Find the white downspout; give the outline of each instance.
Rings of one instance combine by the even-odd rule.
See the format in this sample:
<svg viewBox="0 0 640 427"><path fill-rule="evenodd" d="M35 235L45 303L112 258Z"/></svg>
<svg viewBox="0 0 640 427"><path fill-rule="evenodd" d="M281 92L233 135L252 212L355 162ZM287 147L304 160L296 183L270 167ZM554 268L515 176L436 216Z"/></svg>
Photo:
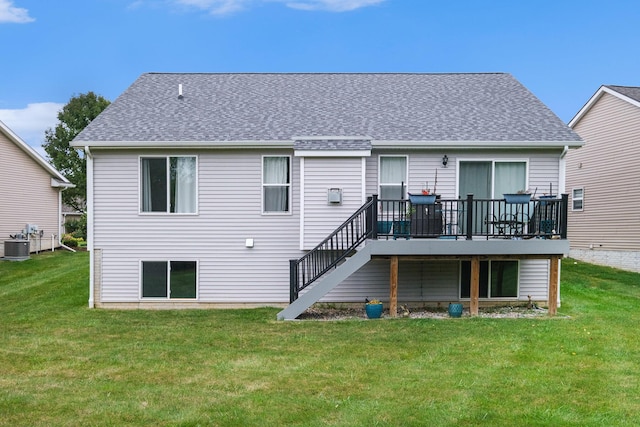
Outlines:
<svg viewBox="0 0 640 427"><path fill-rule="evenodd" d="M67 187L63 187L59 189L58 199L58 223L59 221L58 228L58 245L63 248L67 250L72 252L76 252L76 250L62 243L62 193Z"/></svg>
<svg viewBox="0 0 640 427"><path fill-rule="evenodd" d="M566 190L565 185L566 187L566 154L568 153L569 147L565 146L560 156L559 161L559 174L558 191L558 195L564 194Z"/></svg>
<svg viewBox="0 0 640 427"><path fill-rule="evenodd" d="M94 308L94 264L95 260L94 255L94 230L93 223L94 219L93 204L94 189L93 188L93 156L90 150L89 146L85 146L84 151L86 155L86 175L87 207L87 248L90 257L89 298L88 304L90 308Z"/></svg>
<svg viewBox="0 0 640 427"><path fill-rule="evenodd" d="M566 192L566 154L568 153L569 147L565 146L560 156L559 163L559 175L558 192L558 196ZM561 283L560 279L561 275L561 266L562 260L560 259L558 263L558 281L557 286L558 292L557 299L557 306L560 307L561 305L561 291L560 287Z"/></svg>

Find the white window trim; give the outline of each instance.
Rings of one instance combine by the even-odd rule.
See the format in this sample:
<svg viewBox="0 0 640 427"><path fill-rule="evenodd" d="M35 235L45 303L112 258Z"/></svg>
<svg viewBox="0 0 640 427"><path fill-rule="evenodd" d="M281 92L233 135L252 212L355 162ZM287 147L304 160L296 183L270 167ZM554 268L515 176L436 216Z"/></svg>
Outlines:
<svg viewBox="0 0 640 427"><path fill-rule="evenodd" d="M139 259L139 301L168 301L172 302L177 301L195 301L199 300L199 280L200 276L199 272L200 260L189 259L174 258L170 259ZM171 261L184 262L196 262L196 281L195 285L196 289L196 298L171 298L170 292L171 288L171 284L170 280L171 274ZM167 283L167 297L143 297L143 271L142 266L144 262L164 262L168 264L167 274L168 272Z"/></svg>
<svg viewBox="0 0 640 427"><path fill-rule="evenodd" d="M572 188L571 193L571 211L580 212L584 211L584 204L585 194L584 187L575 187L577 188ZM577 210L574 206L574 201L579 199L582 203L582 207L578 209ZM582 197L580 198L575 198L575 194L574 192L578 190L582 191Z"/></svg>
<svg viewBox="0 0 640 427"><path fill-rule="evenodd" d="M261 155L261 215L266 216L291 216L293 213L292 186L293 177L292 160L292 155L274 155ZM289 173L289 183L287 184L288 190L288 201L289 205L287 211L279 212L272 212L274 211L265 212L264 201L264 188L270 184L264 184L264 158L280 158L285 157L288 159ZM282 184L277 185L282 187Z"/></svg>
<svg viewBox="0 0 640 427"><path fill-rule="evenodd" d="M489 260L485 260L489 263L488 275L489 273L488 282L488 297L479 297L479 300L488 301L513 301L514 299L519 300L520 298L520 282L521 264L520 260L506 259L493 259ZM491 263L494 261L512 261L517 262L517 289L516 296L510 297L491 297L491 271L492 273ZM462 262L465 262L460 260L459 269L459 283L458 296L461 301L470 301L471 297L461 297L462 289Z"/></svg>
<svg viewBox="0 0 640 427"><path fill-rule="evenodd" d="M138 155L138 215L145 216L162 216L166 215L175 216L195 216L199 215L199 156L195 155ZM183 213L171 212L169 211L170 197L170 186L167 184L167 211L163 212L146 212L142 211L142 166L141 162L143 158L164 158L168 163L170 158L195 158L195 170L196 174L195 177L196 207L195 212Z"/></svg>
<svg viewBox="0 0 640 427"><path fill-rule="evenodd" d="M405 158L406 163L405 172L404 192L403 196L404 200L408 198L409 186L409 155L380 154L378 157L378 166L377 181L378 195L382 194L381 193L381 168L382 158Z"/></svg>

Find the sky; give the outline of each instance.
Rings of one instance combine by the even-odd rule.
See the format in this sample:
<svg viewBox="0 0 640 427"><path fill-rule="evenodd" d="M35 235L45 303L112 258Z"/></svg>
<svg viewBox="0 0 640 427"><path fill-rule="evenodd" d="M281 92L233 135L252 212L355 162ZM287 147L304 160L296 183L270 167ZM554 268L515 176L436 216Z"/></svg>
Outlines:
<svg viewBox="0 0 640 427"><path fill-rule="evenodd" d="M433 73L466 72L504 72L512 74L566 123L603 84L640 86L640 1L634 0L491 0L73 0L55 1L33 0L0 0L0 120L42 154L45 129L56 127L58 111L74 96L91 91L113 102L140 74L147 72L400 72Z"/></svg>

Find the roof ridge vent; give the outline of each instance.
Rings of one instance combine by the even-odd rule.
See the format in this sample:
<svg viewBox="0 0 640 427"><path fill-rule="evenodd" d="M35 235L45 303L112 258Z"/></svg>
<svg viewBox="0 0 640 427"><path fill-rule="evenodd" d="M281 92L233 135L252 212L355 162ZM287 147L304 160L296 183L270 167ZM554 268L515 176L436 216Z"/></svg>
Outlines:
<svg viewBox="0 0 640 427"><path fill-rule="evenodd" d="M183 86L182 84L178 84L178 99L183 99Z"/></svg>

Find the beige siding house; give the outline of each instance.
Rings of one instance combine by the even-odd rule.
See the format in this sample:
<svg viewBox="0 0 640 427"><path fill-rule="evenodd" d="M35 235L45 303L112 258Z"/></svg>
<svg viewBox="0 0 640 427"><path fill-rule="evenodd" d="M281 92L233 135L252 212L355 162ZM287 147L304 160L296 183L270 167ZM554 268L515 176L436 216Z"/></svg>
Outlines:
<svg viewBox="0 0 640 427"><path fill-rule="evenodd" d="M564 188L564 156L569 148L582 146L582 140L521 84L508 74L243 74L149 73L141 76L71 142L87 154L88 246L91 252L89 306L117 308L195 308L273 305L293 308L278 317L295 318L303 305L318 302L362 303L366 297L417 304L443 304L459 300L477 311L478 304L525 302L531 299L558 304L559 260L569 249L566 233L566 198L560 198ZM410 206L408 196L429 190L441 196L429 205ZM503 195L525 189L537 194L528 202L509 205ZM551 186L557 198L544 201L537 199Z"/></svg>
<svg viewBox="0 0 640 427"><path fill-rule="evenodd" d="M0 181L5 183L0 191L1 200L0 207L0 241L9 240L11 235L15 235L25 230L27 224L36 225L37 231L26 236L30 242L30 248L31 252L50 249L59 246L61 221L61 191L73 185L68 180L49 164L33 149L4 124L0 120ZM0 257L4 257L4 244L0 244Z"/></svg>
<svg viewBox="0 0 640 427"><path fill-rule="evenodd" d="M566 172L567 189L570 193L568 218L572 257L591 262L640 272L640 200L632 196L640 186L640 87L601 86L568 125L586 141L584 147L567 155Z"/></svg>

